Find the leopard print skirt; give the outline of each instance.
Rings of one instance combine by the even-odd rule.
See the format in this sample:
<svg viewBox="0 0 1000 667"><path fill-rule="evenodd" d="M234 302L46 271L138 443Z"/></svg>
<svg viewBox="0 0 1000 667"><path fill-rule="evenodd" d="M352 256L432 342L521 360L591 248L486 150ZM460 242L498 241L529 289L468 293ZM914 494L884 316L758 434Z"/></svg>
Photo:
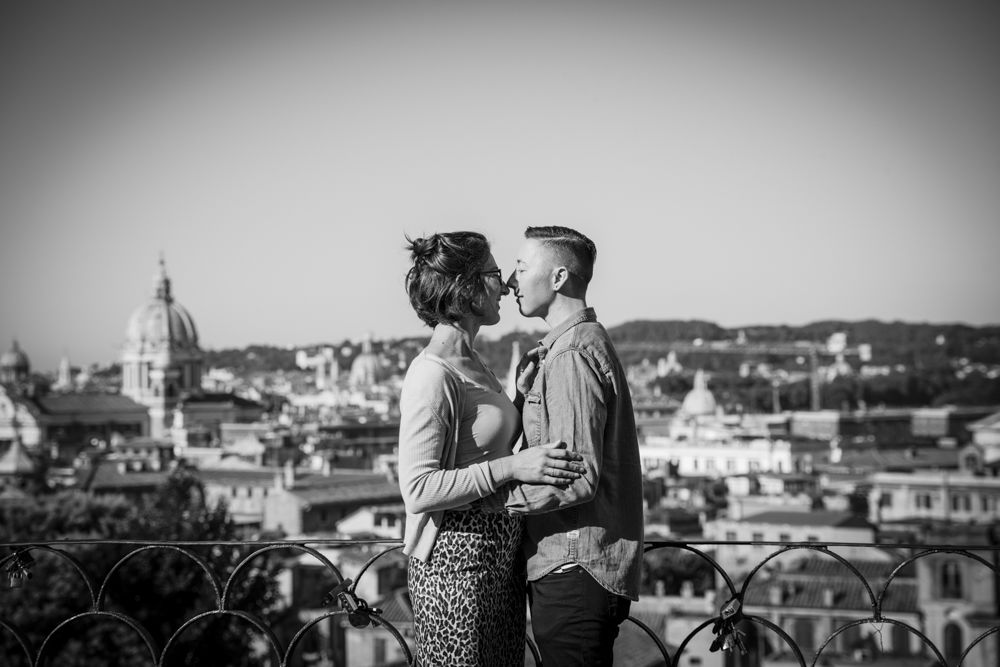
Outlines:
<svg viewBox="0 0 1000 667"><path fill-rule="evenodd" d="M416 665L423 667L520 667L524 664L526 611L524 567L520 549L524 518L501 513L491 514L474 511L447 511L444 516L431 557L427 563L415 558L409 558L408 581L413 611L416 646Z"/></svg>

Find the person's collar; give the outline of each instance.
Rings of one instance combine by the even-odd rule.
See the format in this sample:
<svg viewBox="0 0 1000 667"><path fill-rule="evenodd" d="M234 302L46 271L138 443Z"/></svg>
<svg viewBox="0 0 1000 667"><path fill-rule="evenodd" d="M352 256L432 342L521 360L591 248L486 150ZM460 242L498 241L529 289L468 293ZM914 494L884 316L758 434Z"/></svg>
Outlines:
<svg viewBox="0 0 1000 667"><path fill-rule="evenodd" d="M549 332L539 343L548 351L557 339L573 327L584 322L597 322L595 310L591 307L586 307L575 312Z"/></svg>

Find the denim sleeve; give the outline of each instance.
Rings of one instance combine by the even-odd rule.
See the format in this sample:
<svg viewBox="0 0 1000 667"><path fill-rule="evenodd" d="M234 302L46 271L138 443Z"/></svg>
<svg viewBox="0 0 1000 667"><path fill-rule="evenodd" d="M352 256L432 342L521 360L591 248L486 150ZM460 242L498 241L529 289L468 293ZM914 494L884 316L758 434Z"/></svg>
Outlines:
<svg viewBox="0 0 1000 667"><path fill-rule="evenodd" d="M544 401L548 415L548 430L541 442L565 441L570 450L579 452L586 472L565 489L551 485L511 484L504 487L506 510L511 513L534 514L552 511L588 502L594 498L602 472L604 433L607 415L607 406L603 377L592 357L581 350L567 349L546 359L546 377Z"/></svg>

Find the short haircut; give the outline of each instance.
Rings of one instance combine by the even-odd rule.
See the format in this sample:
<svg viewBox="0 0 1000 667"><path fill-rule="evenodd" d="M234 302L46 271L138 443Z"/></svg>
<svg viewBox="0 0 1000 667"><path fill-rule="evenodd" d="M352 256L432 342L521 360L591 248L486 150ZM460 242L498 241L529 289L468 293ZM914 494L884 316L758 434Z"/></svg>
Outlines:
<svg viewBox="0 0 1000 667"><path fill-rule="evenodd" d="M576 230L560 226L544 226L542 227L528 227L525 232L525 238L539 241L556 252L560 264L565 265L569 272L581 280L584 286L588 285L593 275L593 269L596 258L596 247L592 240Z"/></svg>
<svg viewBox="0 0 1000 667"><path fill-rule="evenodd" d="M421 320L431 328L442 322L457 322L467 315L481 315L476 306L477 302L488 297L486 282L481 273L490 256L490 246L485 236L476 232L436 233L428 237L413 239L406 237L413 265L406 274L405 285L411 305Z"/></svg>

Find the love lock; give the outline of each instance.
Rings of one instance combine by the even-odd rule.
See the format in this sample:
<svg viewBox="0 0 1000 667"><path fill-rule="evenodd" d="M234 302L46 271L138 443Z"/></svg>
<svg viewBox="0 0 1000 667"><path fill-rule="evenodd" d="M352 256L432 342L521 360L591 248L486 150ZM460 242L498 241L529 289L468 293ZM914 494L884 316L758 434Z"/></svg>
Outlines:
<svg viewBox="0 0 1000 667"><path fill-rule="evenodd" d="M715 637L710 646L710 652L721 650L728 652L737 647L742 655L748 653L743 638L746 634L735 626L742 620L741 603L738 598L733 597L722 606L719 616L714 623L712 631Z"/></svg>
<svg viewBox="0 0 1000 667"><path fill-rule="evenodd" d="M18 549L6 564L5 568L5 572L7 576L9 588L19 588L24 585L25 580L33 578L30 569L35 562L27 549Z"/></svg>
<svg viewBox="0 0 1000 667"><path fill-rule="evenodd" d="M351 587L352 579L345 579L327 593L322 600L323 606L328 606L336 600L339 604L340 608L347 613L348 622L355 628L363 628L369 625L376 627L381 625L380 617L382 610L370 607L365 600L356 596Z"/></svg>

